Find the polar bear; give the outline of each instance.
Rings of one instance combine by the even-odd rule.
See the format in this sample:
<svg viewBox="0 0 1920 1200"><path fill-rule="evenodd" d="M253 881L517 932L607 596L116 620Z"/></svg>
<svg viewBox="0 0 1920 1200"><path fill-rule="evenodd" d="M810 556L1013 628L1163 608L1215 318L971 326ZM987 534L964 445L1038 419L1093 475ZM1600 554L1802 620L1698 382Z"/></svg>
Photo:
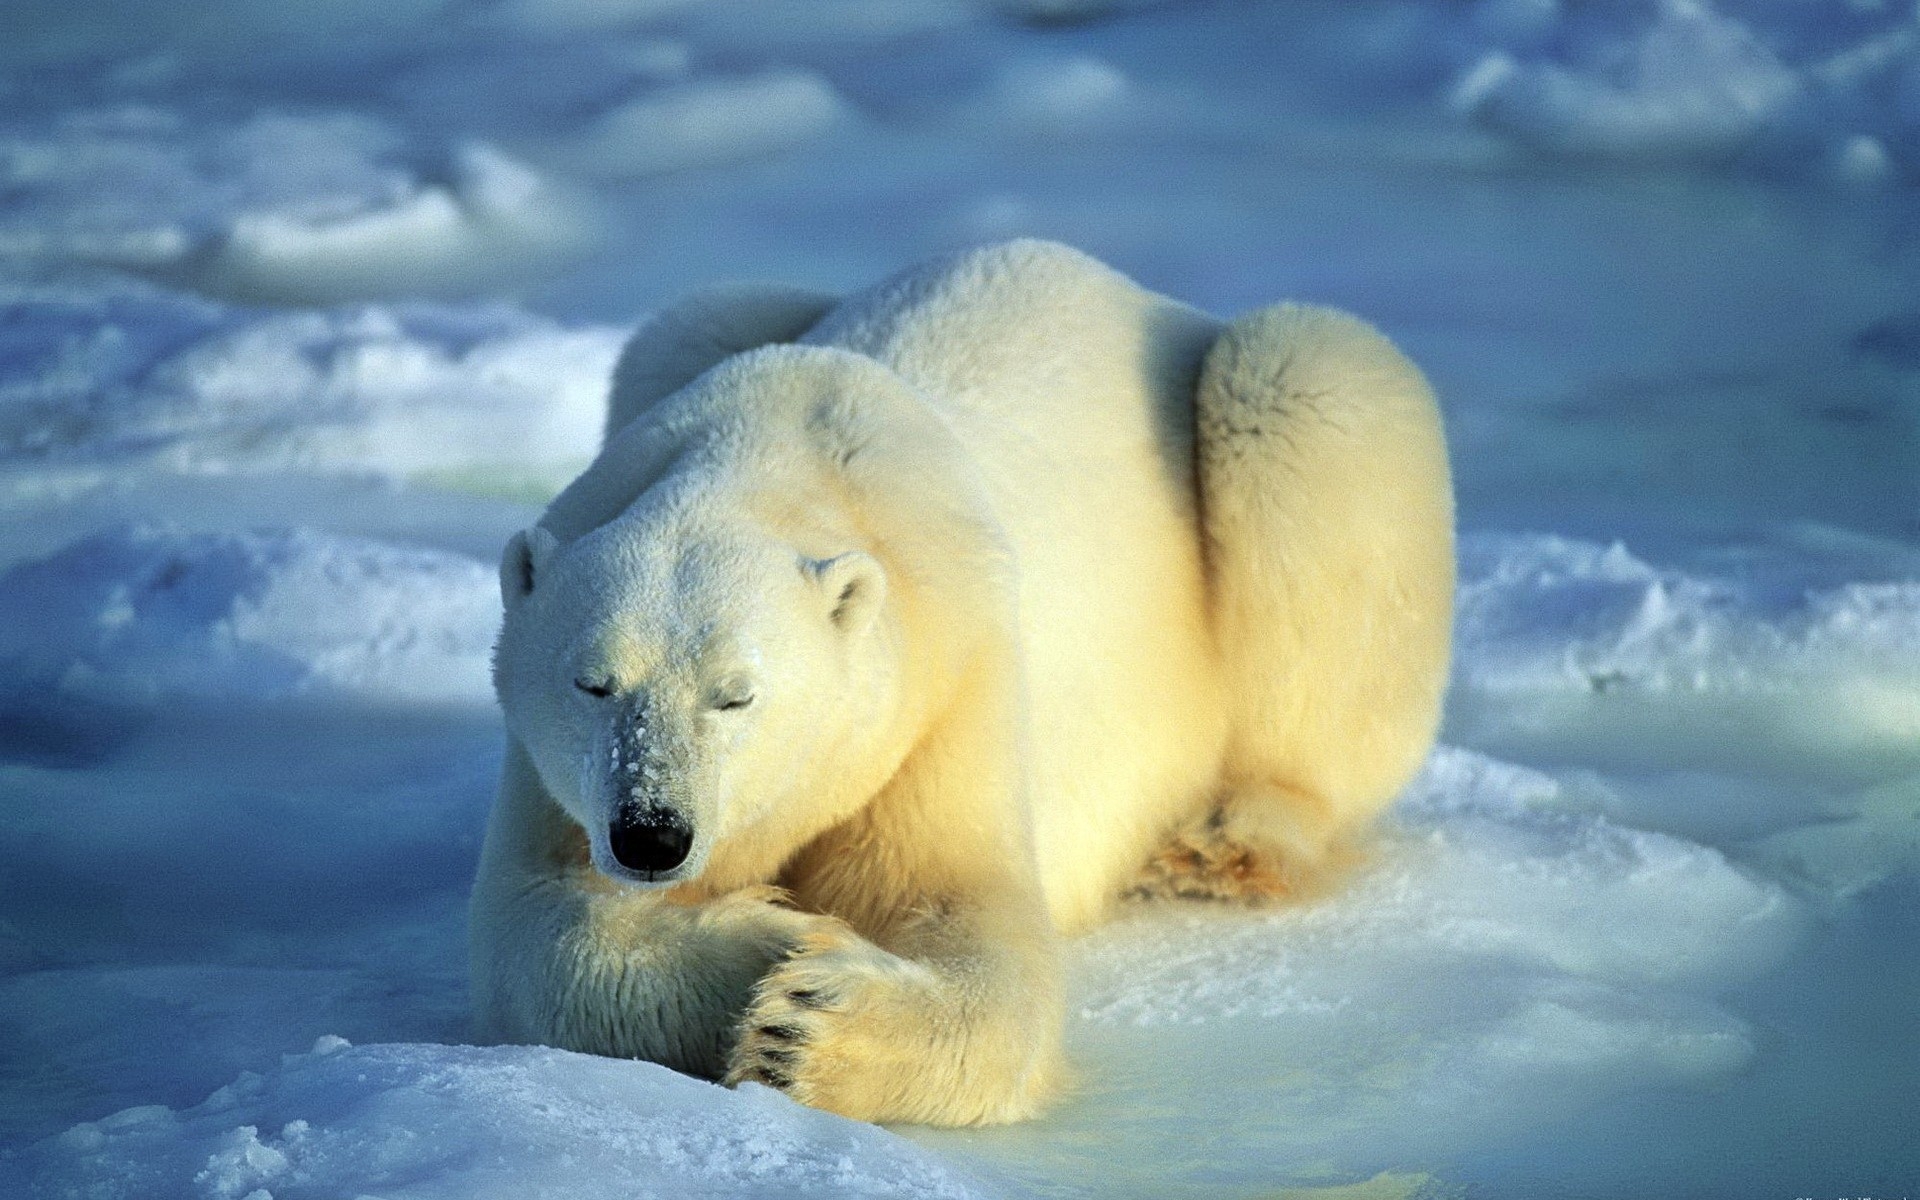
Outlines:
<svg viewBox="0 0 1920 1200"><path fill-rule="evenodd" d="M617 367L602 453L504 553L496 677L509 743L472 903L473 993L481 1035L642 1058L729 1082L756 1080L855 1119L946 1124L1009 1122L1038 1112L1062 1079L1059 938L1092 926L1124 895L1282 896L1312 886L1418 767L1436 732L1449 649L1453 564L1451 483L1437 408L1422 375L1368 325L1331 310L1283 304L1222 324L1061 245L1022 240L949 255L846 298L772 287L711 290L665 310L636 332Z"/></svg>

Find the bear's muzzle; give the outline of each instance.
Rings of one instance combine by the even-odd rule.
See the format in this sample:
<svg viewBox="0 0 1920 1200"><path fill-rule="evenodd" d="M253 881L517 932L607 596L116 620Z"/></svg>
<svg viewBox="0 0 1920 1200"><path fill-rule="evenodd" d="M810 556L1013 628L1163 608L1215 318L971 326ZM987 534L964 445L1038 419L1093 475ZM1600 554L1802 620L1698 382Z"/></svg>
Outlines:
<svg viewBox="0 0 1920 1200"><path fill-rule="evenodd" d="M693 831L685 820L669 809L644 809L622 805L617 807L609 827L609 848L613 858L619 865L644 877L649 881L680 866L688 857L693 841Z"/></svg>

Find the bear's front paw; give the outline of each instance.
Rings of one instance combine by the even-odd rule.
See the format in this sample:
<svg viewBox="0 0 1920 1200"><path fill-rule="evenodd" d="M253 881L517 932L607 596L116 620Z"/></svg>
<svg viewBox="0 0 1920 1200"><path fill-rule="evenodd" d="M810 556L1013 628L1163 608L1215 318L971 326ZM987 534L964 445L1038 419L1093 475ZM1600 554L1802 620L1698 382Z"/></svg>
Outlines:
<svg viewBox="0 0 1920 1200"><path fill-rule="evenodd" d="M926 1005L915 1001L930 995L936 980L929 969L882 950L837 921L822 921L803 937L788 956L760 981L740 1027L724 1081L731 1086L748 1080L774 1087L804 1103L861 1119L880 1119L902 1088L912 1089L912 1076L902 1077L901 1066L912 1059L915 1036L924 1038L924 1022L911 1019L911 1012L926 1013Z"/></svg>

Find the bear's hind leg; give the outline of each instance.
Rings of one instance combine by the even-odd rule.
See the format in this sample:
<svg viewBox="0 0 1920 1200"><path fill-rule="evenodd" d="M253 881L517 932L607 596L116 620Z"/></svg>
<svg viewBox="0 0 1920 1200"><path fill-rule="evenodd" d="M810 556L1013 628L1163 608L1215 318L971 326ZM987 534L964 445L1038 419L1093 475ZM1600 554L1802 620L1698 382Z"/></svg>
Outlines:
<svg viewBox="0 0 1920 1200"><path fill-rule="evenodd" d="M1451 486L1438 410L1423 377L1387 340L1364 323L1332 310L1287 303L1244 316L1228 325L1205 358L1195 396L1196 453L1212 622L1231 723L1214 807L1180 830L1145 879L1177 894L1297 894L1348 862L1352 837L1389 803L1425 759L1437 729L1448 661L1454 579Z"/></svg>

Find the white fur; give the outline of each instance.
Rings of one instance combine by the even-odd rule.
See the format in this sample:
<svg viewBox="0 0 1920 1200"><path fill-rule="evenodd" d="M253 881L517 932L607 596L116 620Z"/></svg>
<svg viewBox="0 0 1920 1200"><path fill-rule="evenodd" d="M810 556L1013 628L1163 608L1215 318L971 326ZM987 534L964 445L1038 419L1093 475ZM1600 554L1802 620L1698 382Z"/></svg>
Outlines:
<svg viewBox="0 0 1920 1200"><path fill-rule="evenodd" d="M511 745L473 903L475 999L483 1034L645 1057L715 1076L765 1079L812 1103L868 1119L960 1123L1016 1119L1034 1113L1057 1083L1060 1000L1054 936L1094 924L1168 841L1204 835L1303 880L1392 797L1432 744L1445 672L1452 583L1451 495L1437 411L1420 375L1366 325L1326 310L1281 305L1223 326L1061 246L1020 241L940 259L838 303L793 291L707 293L637 332L619 371L602 455L506 553L501 575L507 611L496 667ZM649 885L612 861L605 829L621 802L678 812L696 829L688 863ZM751 704L716 710L721 693Z"/></svg>

